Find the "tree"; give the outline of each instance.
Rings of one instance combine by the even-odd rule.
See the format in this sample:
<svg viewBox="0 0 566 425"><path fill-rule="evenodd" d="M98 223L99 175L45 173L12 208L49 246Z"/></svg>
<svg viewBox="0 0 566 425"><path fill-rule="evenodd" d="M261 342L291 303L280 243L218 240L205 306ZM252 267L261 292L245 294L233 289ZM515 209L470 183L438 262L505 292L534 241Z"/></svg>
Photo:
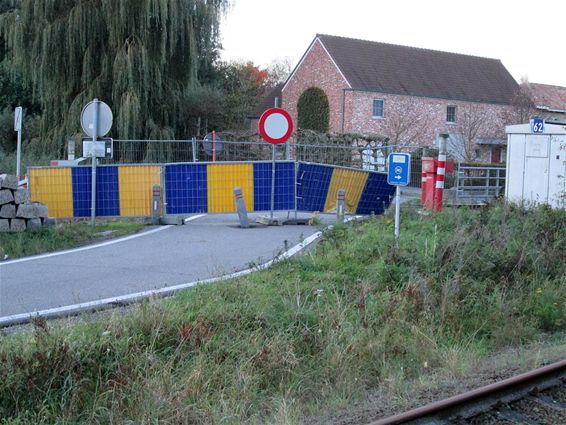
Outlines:
<svg viewBox="0 0 566 425"><path fill-rule="evenodd" d="M468 103L457 106L457 115L456 126L453 128L449 128L450 135L447 148L450 153L459 160L466 161L474 161L478 160L477 153L477 147L478 137L496 139L503 139L505 136L501 120L497 119L487 105L476 103Z"/></svg>
<svg viewBox="0 0 566 425"><path fill-rule="evenodd" d="M268 75L264 85L271 88L278 86L277 85L285 82L291 73L292 67L291 59L288 56L283 58L279 58L272 61L266 70Z"/></svg>
<svg viewBox="0 0 566 425"><path fill-rule="evenodd" d="M219 66L221 78L219 83L224 94L224 109L221 126L225 129L234 130L243 129L247 126L246 119L257 105L265 91L265 83L268 76L267 71L262 69L250 62L233 62L229 63L224 63Z"/></svg>
<svg viewBox="0 0 566 425"><path fill-rule="evenodd" d="M18 9L8 9L0 17L0 29L8 47L8 58L11 63L31 85L34 99L42 107L41 131L45 152L61 152L66 135L77 133L81 108L95 96L108 103L114 112L113 136L117 138L168 138L187 135L189 124L183 113L192 90L200 85L199 78L210 78L214 62L218 55L219 17L230 0L22 0L16 3Z"/></svg>
<svg viewBox="0 0 566 425"><path fill-rule="evenodd" d="M408 100L398 100L387 102L387 108L383 120L382 133L389 139L387 143L395 148L400 147L404 148L409 147L418 146L420 139L426 125L426 117L430 115L429 111L425 110L432 107L425 105L420 105L407 99Z"/></svg>

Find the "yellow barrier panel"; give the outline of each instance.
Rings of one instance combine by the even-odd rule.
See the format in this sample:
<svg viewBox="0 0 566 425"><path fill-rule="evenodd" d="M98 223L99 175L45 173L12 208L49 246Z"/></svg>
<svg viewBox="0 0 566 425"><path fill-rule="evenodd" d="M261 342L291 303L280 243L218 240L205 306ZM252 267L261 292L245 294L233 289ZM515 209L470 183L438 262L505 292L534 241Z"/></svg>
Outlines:
<svg viewBox="0 0 566 425"><path fill-rule="evenodd" d="M30 197L32 201L42 203L48 205L48 213L50 217L64 218L73 217L72 173L70 168L29 168Z"/></svg>
<svg viewBox="0 0 566 425"><path fill-rule="evenodd" d="M345 203L345 211L352 214L356 212L360 199L368 178L368 172L353 170L342 169L336 168L333 172L324 209L327 212L332 211L336 209L337 192L340 188L345 189L346 194Z"/></svg>
<svg viewBox="0 0 566 425"><path fill-rule="evenodd" d="M208 188L208 213L221 212L236 212L233 189L237 186L242 188L246 208L249 212L254 210L253 164L210 164L207 166Z"/></svg>
<svg viewBox="0 0 566 425"><path fill-rule="evenodd" d="M118 170L119 184L120 210L120 216L151 216L152 191L153 185L160 185L160 166L119 166Z"/></svg>

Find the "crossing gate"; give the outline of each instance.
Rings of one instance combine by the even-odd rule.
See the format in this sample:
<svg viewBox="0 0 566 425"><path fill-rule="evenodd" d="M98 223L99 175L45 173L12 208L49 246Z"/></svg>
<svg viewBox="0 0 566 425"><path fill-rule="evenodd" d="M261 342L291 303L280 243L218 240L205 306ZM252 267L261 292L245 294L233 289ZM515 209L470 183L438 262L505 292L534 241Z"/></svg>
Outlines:
<svg viewBox="0 0 566 425"><path fill-rule="evenodd" d="M159 165L105 165L97 167L96 202L96 215L100 217L130 217L151 215L152 190L154 185L161 185L163 189L165 214L223 213L236 211L232 189L237 186L242 188L247 211L270 211L272 164L269 160L252 162L178 163ZM385 173L329 165L290 161L278 161L275 166L275 210L288 210L329 212L335 210L338 188L346 189L345 212L359 214L381 214L389 205L395 189L387 183ZM28 171L31 199L48 205L50 217L90 217L91 199L91 166L75 166L71 167L30 167Z"/></svg>

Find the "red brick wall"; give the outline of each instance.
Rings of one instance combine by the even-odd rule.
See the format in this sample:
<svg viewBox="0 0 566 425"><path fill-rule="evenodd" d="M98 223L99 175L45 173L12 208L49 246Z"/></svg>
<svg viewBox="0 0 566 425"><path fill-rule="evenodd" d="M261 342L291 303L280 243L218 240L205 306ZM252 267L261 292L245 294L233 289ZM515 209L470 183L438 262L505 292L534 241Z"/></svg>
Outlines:
<svg viewBox="0 0 566 425"><path fill-rule="evenodd" d="M468 126L464 123L465 114L473 118L481 118L482 124L477 136L485 138L505 138L504 128L511 107L507 105L481 104L476 103L417 97L404 96L370 92L348 91L346 95L345 120L344 132L374 133L386 136L393 140L398 136L400 144L407 144L421 146L431 146L439 133L460 133ZM372 118L373 99L384 99L384 113L382 118ZM449 106L456 106L456 123L447 123L446 119L447 107Z"/></svg>
<svg viewBox="0 0 566 425"><path fill-rule="evenodd" d="M340 73L323 47L318 39L317 39L312 46L297 69L295 73L285 86L282 92L282 107L290 113L296 126L298 120L297 109L297 105L299 98L304 91L312 87L317 87L323 90L326 94L328 98L330 109L330 130L336 132L342 132L342 113L343 89L349 87L346 81Z"/></svg>

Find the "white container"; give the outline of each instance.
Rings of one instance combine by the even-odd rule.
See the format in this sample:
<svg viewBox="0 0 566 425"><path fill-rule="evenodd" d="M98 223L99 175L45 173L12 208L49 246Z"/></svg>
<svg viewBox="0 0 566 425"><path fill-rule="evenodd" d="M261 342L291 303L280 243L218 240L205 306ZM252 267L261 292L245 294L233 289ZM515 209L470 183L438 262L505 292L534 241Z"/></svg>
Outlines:
<svg viewBox="0 0 566 425"><path fill-rule="evenodd" d="M535 134L531 131L531 124L506 126L507 140L507 156L506 163L507 167L505 196L507 200L519 203L523 202L527 204L548 204L555 208L566 208L566 126L559 125L545 124L543 133Z"/></svg>

